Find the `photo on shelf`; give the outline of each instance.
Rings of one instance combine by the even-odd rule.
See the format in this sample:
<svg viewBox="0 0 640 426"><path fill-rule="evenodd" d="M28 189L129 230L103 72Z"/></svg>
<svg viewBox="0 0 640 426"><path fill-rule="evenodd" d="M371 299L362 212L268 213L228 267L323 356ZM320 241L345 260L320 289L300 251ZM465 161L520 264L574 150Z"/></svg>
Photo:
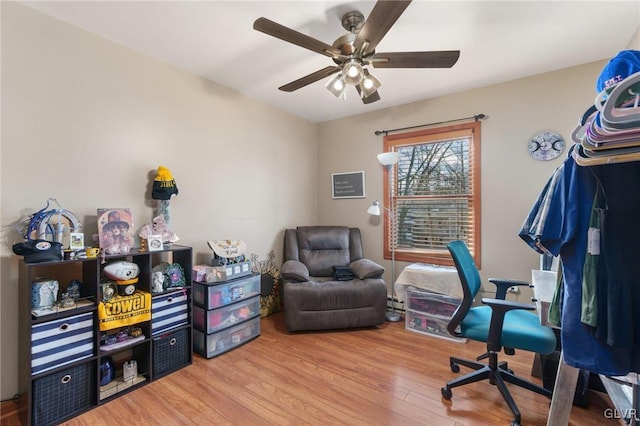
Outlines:
<svg viewBox="0 0 640 426"><path fill-rule="evenodd" d="M108 254L128 254L134 247L133 230L133 218L130 209L126 208L115 208L111 209L103 208L97 209L97 215L99 242L99 246Z"/></svg>
<svg viewBox="0 0 640 426"><path fill-rule="evenodd" d="M84 249L85 245L84 244L84 234L79 232L73 232L71 233L70 234L70 240L69 249L72 250L79 250Z"/></svg>
<svg viewBox="0 0 640 426"><path fill-rule="evenodd" d="M163 242L162 235L157 234L159 235L149 235L146 237L147 241L147 245L148 251L152 252L155 251L161 251L163 248Z"/></svg>

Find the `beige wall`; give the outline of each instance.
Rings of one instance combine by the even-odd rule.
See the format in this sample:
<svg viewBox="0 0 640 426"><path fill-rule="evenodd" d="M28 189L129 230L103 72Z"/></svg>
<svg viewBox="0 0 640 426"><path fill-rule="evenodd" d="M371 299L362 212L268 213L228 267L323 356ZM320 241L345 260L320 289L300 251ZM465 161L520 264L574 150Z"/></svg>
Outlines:
<svg viewBox="0 0 640 426"><path fill-rule="evenodd" d="M390 283L390 262L382 259L382 244L383 230L379 218L370 218L365 209L375 200L383 198L383 170L375 157L383 148L382 135L376 137L375 130L393 129L472 116L482 113L489 117L482 122L481 140L482 252L481 274L485 280L490 277L529 279L531 269L539 266L539 256L517 236L520 226L553 170L562 162L566 154L549 162L533 160L528 154L527 143L530 137L543 130L553 130L564 136L567 146L571 145L570 134L585 110L593 103L595 96L595 82L605 62L603 61L434 99L324 123L319 126L318 177L319 219L322 224L343 223L361 227L366 246L366 254L387 267L386 279ZM366 176L366 199L332 200L329 188L330 173L363 170ZM531 294L527 289L518 299L524 302L530 301ZM398 274L407 263L398 262L397 268ZM380 93L384 97L384 85Z"/></svg>
<svg viewBox="0 0 640 426"><path fill-rule="evenodd" d="M251 252L264 259L272 248L280 259L284 227L317 222L316 201L317 125L247 98L218 85L156 61L17 4L2 2L2 73L1 220L2 227L0 305L2 399L9 398L17 391L17 258L11 254L11 244L20 238L11 225L25 214L24 210L40 208L52 196L82 219L87 237L96 232L96 209L100 207L129 207L133 211L136 229L151 220L156 202L150 199L149 188L158 164L171 169L181 193L171 202L171 225L183 244L193 246L199 263L208 261L210 251L206 245L206 239L245 239Z"/></svg>
<svg viewBox="0 0 640 426"><path fill-rule="evenodd" d="M639 26L637 30L635 33L632 37L627 47L627 49L633 49L637 50L640 49L640 28Z"/></svg>
<svg viewBox="0 0 640 426"><path fill-rule="evenodd" d="M524 219L552 172L565 158L566 152L555 160L544 162L534 160L528 155L527 144L530 137L543 130L553 130L564 136L567 147L571 145L570 134L580 117L595 100L595 82L607 61L600 61L555 72L544 74L457 94L323 123L319 125L318 186L319 220L321 224L341 223L361 227L367 255L386 266L386 281L390 282L390 262L382 259L383 232L380 217L370 217L365 211L373 201L383 199L383 170L375 156L383 150L383 136L374 135L375 130L394 129L472 116L482 113L489 117L482 122L481 174L482 196L482 278L499 277L530 280L530 269L539 267L539 256L517 236ZM331 173L365 170L366 182L366 199L347 199L335 200L331 199L330 180ZM620 49L640 49L640 27L628 44ZM515 299L528 303L532 295L528 289ZM398 274L407 263L398 262L396 270ZM384 84L380 90L384 98Z"/></svg>

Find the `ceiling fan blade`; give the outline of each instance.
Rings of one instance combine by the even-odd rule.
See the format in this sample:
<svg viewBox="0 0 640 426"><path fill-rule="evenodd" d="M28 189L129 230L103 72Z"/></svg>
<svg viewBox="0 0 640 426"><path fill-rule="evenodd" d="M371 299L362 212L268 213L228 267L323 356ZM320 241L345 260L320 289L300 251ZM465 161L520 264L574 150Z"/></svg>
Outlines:
<svg viewBox="0 0 640 426"><path fill-rule="evenodd" d="M411 2L411 0L405 1L387 1L379 0L376 4L360 30L354 43L355 50L358 51L364 46L363 57L373 52L378 44L401 15Z"/></svg>
<svg viewBox="0 0 640 426"><path fill-rule="evenodd" d="M341 54L340 50L323 42L294 30L272 21L266 18L262 17L255 20L253 27L256 30L280 39L293 44L327 56L333 58L340 56Z"/></svg>
<svg viewBox="0 0 640 426"><path fill-rule="evenodd" d="M453 51L437 51L415 52L401 52L377 53L373 56L372 65L376 68L451 68L457 61L460 55L460 51L455 50Z"/></svg>
<svg viewBox="0 0 640 426"><path fill-rule="evenodd" d="M367 97L363 98L361 97L363 104L369 104L377 101L381 99L380 98L378 91L376 91ZM361 90L359 86L355 86L358 93L358 94L362 95Z"/></svg>
<svg viewBox="0 0 640 426"><path fill-rule="evenodd" d="M287 92L291 92L322 79L337 72L341 70L341 68L334 66L328 66L324 68L301 78L280 87L279 86L279 90Z"/></svg>
<svg viewBox="0 0 640 426"><path fill-rule="evenodd" d="M375 92L366 98L362 98L362 102L365 104L369 104L377 101L380 100L380 95L379 97L378 91Z"/></svg>

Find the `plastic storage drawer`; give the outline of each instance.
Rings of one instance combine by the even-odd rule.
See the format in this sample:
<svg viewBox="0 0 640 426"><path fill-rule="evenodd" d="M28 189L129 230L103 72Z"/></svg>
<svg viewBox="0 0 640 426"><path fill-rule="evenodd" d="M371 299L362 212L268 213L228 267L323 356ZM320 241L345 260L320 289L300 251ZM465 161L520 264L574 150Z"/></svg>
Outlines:
<svg viewBox="0 0 640 426"><path fill-rule="evenodd" d="M191 347L189 339L191 328L184 328L179 330L153 338L153 375L155 379L177 370L191 363Z"/></svg>
<svg viewBox="0 0 640 426"><path fill-rule="evenodd" d="M193 282L194 300L195 304L208 310L228 305L260 294L260 274L256 273L246 277L239 278L223 283L203 283Z"/></svg>
<svg viewBox="0 0 640 426"><path fill-rule="evenodd" d="M188 300L187 289L177 291L152 297L152 335L157 335L172 329L188 323Z"/></svg>
<svg viewBox="0 0 640 426"><path fill-rule="evenodd" d="M93 313L91 312L33 325L31 334L32 346L31 350L32 354L31 368L32 376L94 355L94 324Z"/></svg>
<svg viewBox="0 0 640 426"><path fill-rule="evenodd" d="M194 327L209 334L238 323L239 322L254 318L260 315L260 296L255 296L251 298L220 308L208 311L203 308L197 307L193 307L193 319Z"/></svg>
<svg viewBox="0 0 640 426"><path fill-rule="evenodd" d="M91 361L33 380L33 401L38 401L32 405L32 425L45 425L56 424L91 407L96 403L97 381L95 362Z"/></svg>
<svg viewBox="0 0 640 426"><path fill-rule="evenodd" d="M248 275L252 273L251 268L251 262L248 261L220 266L196 265L195 264L192 270L192 280L195 281L210 283L226 281Z"/></svg>
<svg viewBox="0 0 640 426"><path fill-rule="evenodd" d="M418 290L410 288L406 290L406 309L431 315L446 319L450 318L462 301L456 298L436 293Z"/></svg>
<svg viewBox="0 0 640 426"><path fill-rule="evenodd" d="M222 354L252 340L260 335L260 317L249 320L230 328L221 331L217 333L207 334L201 331L194 329L193 333L194 343L194 350L205 358L211 358Z"/></svg>
<svg viewBox="0 0 640 426"><path fill-rule="evenodd" d="M459 342L465 342L467 339L454 337L447 331L447 327L449 320L423 313L410 310L405 311L405 325L406 329L414 332L446 339Z"/></svg>

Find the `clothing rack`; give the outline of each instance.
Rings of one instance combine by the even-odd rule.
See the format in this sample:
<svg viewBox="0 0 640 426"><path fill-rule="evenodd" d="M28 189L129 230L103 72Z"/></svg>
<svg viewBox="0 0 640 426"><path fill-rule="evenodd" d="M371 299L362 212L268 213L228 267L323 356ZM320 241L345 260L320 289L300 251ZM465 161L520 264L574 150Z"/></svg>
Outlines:
<svg viewBox="0 0 640 426"><path fill-rule="evenodd" d="M629 221L640 213L640 203L624 194L622 188L629 191L640 190L640 71L598 94L595 104L585 112L571 136L575 143L564 163L555 171L523 224L520 235L536 251L562 257L565 290L562 308L562 350L547 425L567 426L580 370L586 369L599 375L616 408L602 413L605 418L623 419L629 424L640 425L640 390L638 381L640 350L631 327L637 327L635 319L637 311L633 303L639 295L633 292L637 279L636 262L630 262L628 256L634 256L637 227ZM597 324L591 324L584 314L591 309L598 309ZM591 221L600 214L606 215L606 221ZM594 297L590 305L584 303L584 295ZM601 232L603 238L592 238L593 231ZM596 193L603 194L604 201L602 206ZM571 204L573 210L565 210L566 204ZM595 271L588 268L594 264Z"/></svg>

